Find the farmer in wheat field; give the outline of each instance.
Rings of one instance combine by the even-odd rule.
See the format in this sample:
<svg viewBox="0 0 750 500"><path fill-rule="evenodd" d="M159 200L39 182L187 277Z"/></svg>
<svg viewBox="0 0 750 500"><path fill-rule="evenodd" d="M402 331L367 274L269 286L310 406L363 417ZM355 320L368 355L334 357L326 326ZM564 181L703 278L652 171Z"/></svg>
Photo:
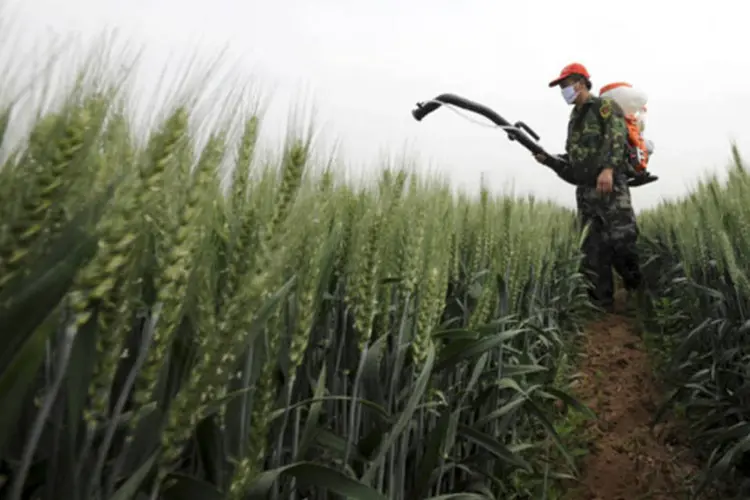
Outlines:
<svg viewBox="0 0 750 500"><path fill-rule="evenodd" d="M623 110L612 100L599 98L590 92L592 87L587 69L582 64L574 63L564 67L558 78L549 83L550 87L559 86L566 103L573 106L568 125L566 152L562 157L568 160L567 166L563 166L544 155L536 155L537 161L556 170L559 176L577 179L576 195L578 214L581 223L590 225L588 234L583 244L583 271L592 281L590 295L594 303L608 311L613 311L613 267L622 277L629 296L641 287L641 276L636 243L639 232L628 186L626 152L627 130ZM567 168L571 172L560 172Z"/></svg>

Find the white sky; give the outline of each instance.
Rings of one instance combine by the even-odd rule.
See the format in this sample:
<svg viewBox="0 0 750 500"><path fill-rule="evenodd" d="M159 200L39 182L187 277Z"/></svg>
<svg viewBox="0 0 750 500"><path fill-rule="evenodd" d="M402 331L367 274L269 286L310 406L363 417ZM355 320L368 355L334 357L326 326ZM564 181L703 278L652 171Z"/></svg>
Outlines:
<svg viewBox="0 0 750 500"><path fill-rule="evenodd" d="M423 168L439 170L467 188L476 188L483 172L496 192L513 184L517 192L531 192L574 206L574 189L534 161L526 150L506 139L505 133L468 122L448 110L440 110L418 124L409 113L415 103L449 91L488 105L511 121L523 120L540 134L543 146L552 152L562 152L569 109L557 90L546 87L565 64L576 60L588 66L595 89L608 82L626 80L645 90L650 98L646 132L657 147L649 169L662 178L659 182L632 190L637 209L654 205L660 198L678 196L707 172L725 169L733 138L750 156L750 58L746 57L748 9L738 0L685 3L630 1L585 3L552 1L504 2L497 0L307 0L6 0L11 12L6 19L23 40L37 40L51 32L92 38L105 29L118 28L122 37L147 47L143 67L157 75L170 54L189 56L197 51L209 57L225 46L238 62L237 70L255 75L274 98L267 114L266 136L279 139L291 104L306 96L316 105L318 122L328 139L339 139L344 156L355 169L376 169L381 152L417 152Z"/></svg>

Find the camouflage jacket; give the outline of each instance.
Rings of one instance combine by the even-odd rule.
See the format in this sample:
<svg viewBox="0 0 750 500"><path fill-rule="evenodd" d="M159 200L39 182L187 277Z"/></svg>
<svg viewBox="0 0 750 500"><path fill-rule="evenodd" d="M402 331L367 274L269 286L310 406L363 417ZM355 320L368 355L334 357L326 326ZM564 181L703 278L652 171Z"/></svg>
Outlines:
<svg viewBox="0 0 750 500"><path fill-rule="evenodd" d="M595 229L602 232L605 239L617 239L638 234L628 183L628 173L629 165L626 159L627 128L621 108L611 100L591 96L582 106L573 108L569 119L565 158L568 163L557 170L558 175L567 181L576 185L576 196L579 215L583 223L593 223ZM596 184L599 173L606 168L613 168L613 192L604 194L596 191Z"/></svg>

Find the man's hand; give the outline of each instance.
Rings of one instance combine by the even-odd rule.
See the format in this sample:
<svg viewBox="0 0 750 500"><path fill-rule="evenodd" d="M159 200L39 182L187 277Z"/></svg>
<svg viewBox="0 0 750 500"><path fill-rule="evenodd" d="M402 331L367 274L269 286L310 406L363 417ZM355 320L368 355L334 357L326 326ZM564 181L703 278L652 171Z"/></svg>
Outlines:
<svg viewBox="0 0 750 500"><path fill-rule="evenodd" d="M545 165L548 159L549 158L545 155L541 153L534 155L535 159L541 164Z"/></svg>
<svg viewBox="0 0 750 500"><path fill-rule="evenodd" d="M597 191L601 193L608 193L612 192L613 186L613 171L610 167L602 170L598 176L597 181Z"/></svg>

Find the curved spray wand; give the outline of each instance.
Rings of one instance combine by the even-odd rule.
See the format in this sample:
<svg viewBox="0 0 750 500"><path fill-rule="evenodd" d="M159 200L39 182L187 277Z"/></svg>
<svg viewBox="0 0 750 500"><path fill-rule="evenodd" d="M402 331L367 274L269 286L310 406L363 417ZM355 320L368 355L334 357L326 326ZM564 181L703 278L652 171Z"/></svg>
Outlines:
<svg viewBox="0 0 750 500"><path fill-rule="evenodd" d="M573 185L590 184L590 182L584 182L569 175L569 163L565 157L552 155L546 152L539 143L540 137L527 125L519 120L513 125L496 112L488 107L453 94L446 93L438 96L431 100L417 103L416 108L411 111L415 120L420 121L426 116L442 106L452 106L481 115L486 118L505 131L510 141L517 141L534 155L542 155L549 159L546 165L558 174L563 180ZM659 178L648 173L631 176L628 182L629 187L636 187L655 182Z"/></svg>

